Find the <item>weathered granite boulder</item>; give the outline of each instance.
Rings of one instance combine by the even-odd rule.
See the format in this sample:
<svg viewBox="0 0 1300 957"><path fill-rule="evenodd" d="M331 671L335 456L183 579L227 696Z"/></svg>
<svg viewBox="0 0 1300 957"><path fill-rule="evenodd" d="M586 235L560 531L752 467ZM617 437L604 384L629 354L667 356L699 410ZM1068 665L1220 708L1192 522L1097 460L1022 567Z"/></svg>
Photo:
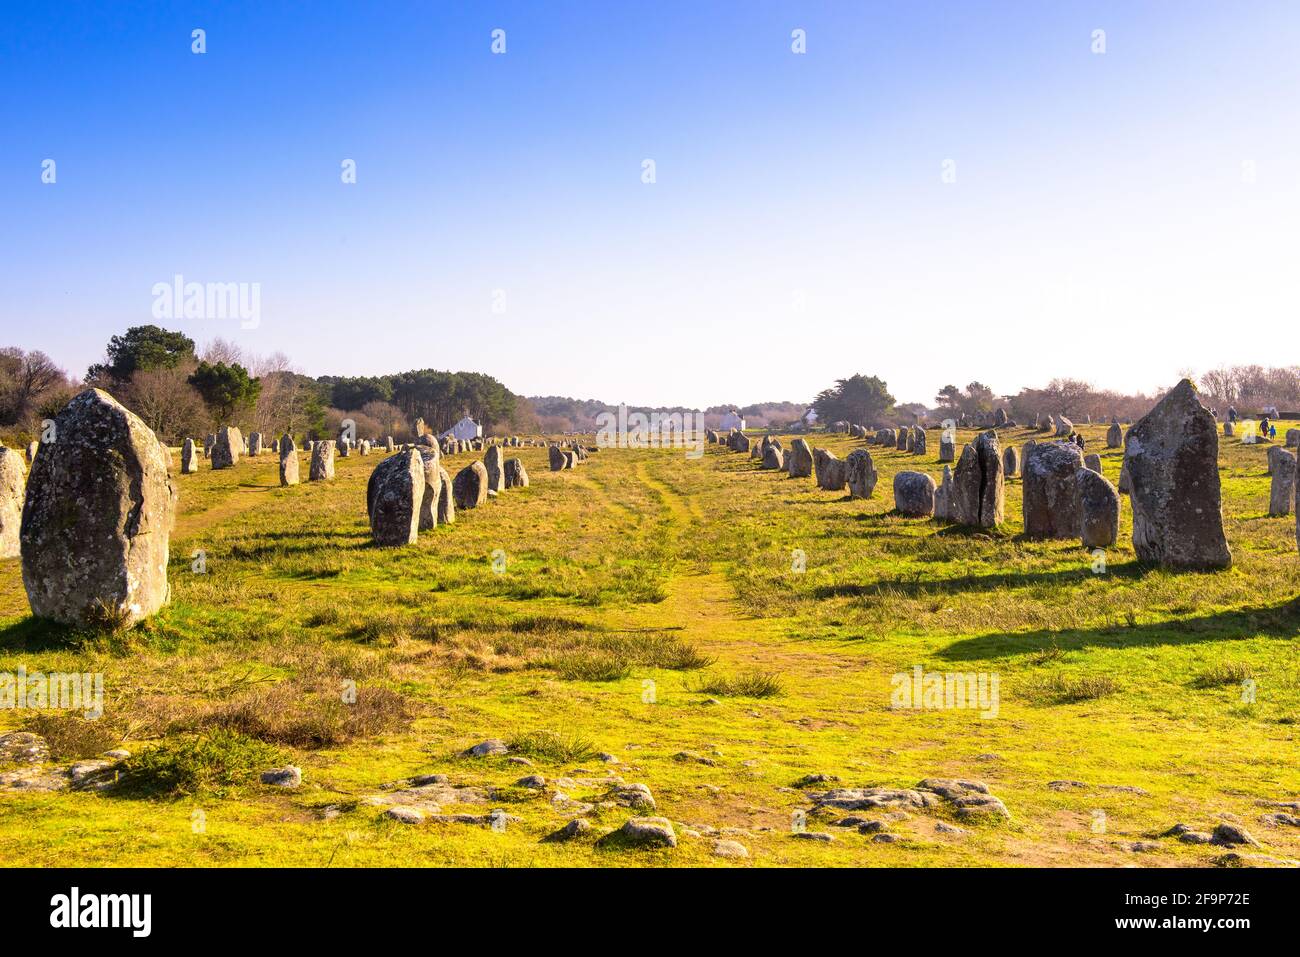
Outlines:
<svg viewBox="0 0 1300 957"><path fill-rule="evenodd" d="M912 439L910 449L914 455L925 455L927 451L927 439L925 430L919 426L915 426L912 431Z"/></svg>
<svg viewBox="0 0 1300 957"><path fill-rule="evenodd" d="M813 452L804 438L796 438L791 442L791 447L784 459L791 478L804 478L811 477L813 473Z"/></svg>
<svg viewBox="0 0 1300 957"><path fill-rule="evenodd" d="M769 444L762 453L762 465L763 469L783 470L785 457L781 448L775 444Z"/></svg>
<svg viewBox="0 0 1300 957"><path fill-rule="evenodd" d="M1108 548L1116 543L1119 528L1120 496L1114 486L1097 471L1087 468L1081 468L1074 473L1080 512L1080 534L1084 548Z"/></svg>
<svg viewBox="0 0 1300 957"><path fill-rule="evenodd" d="M1025 535L1030 538L1070 539L1080 535L1081 515L1075 473L1082 467L1082 454L1073 442L1054 442L1037 443L1031 448L1027 446L1023 466L1023 487L1022 510Z"/></svg>
<svg viewBox="0 0 1300 957"><path fill-rule="evenodd" d="M938 461L941 463L950 463L955 462L955 434L946 430L940 435Z"/></svg>
<svg viewBox="0 0 1300 957"><path fill-rule="evenodd" d="M335 476L334 456L335 452L335 444L333 440L320 440L314 444L310 463L309 476L309 481L333 480Z"/></svg>
<svg viewBox="0 0 1300 957"><path fill-rule="evenodd" d="M137 417L102 390L88 389L72 400L55 418L56 441L43 445L29 476L21 523L22 576L33 615L73 625L129 625L152 615L168 601L167 567L176 496L168 470L168 455L150 429Z"/></svg>
<svg viewBox="0 0 1300 957"><path fill-rule="evenodd" d="M181 474L193 474L199 470L199 461L200 457L197 445L192 438L185 438L181 448L181 464L180 468Z"/></svg>
<svg viewBox="0 0 1300 957"><path fill-rule="evenodd" d="M952 520L952 507L953 477L951 466L945 464L940 482L935 491L935 500L934 517L947 521Z"/></svg>
<svg viewBox="0 0 1300 957"><path fill-rule="evenodd" d="M506 489L529 487L529 478L522 459L516 457L504 461L504 485Z"/></svg>
<svg viewBox="0 0 1300 957"><path fill-rule="evenodd" d="M488 489L499 493L506 488L504 470L504 456L503 449L497 445L490 445L484 453L483 461L488 477Z"/></svg>
<svg viewBox="0 0 1300 957"><path fill-rule="evenodd" d="M1013 446L1008 446L1003 453L1003 468L1005 477L1015 477L1020 474L1021 464L1021 455L1019 450Z"/></svg>
<svg viewBox="0 0 1300 957"><path fill-rule="evenodd" d="M828 450L819 448L814 450L814 459L816 471L816 483L819 489L829 491L842 491L845 487L847 480L844 463Z"/></svg>
<svg viewBox="0 0 1300 957"><path fill-rule="evenodd" d="M420 457L423 474L423 489L420 505L418 531L424 531L436 528L439 520L440 500L442 493L441 477L443 470L441 466L440 453L436 446L422 445L417 448L417 453Z"/></svg>
<svg viewBox="0 0 1300 957"><path fill-rule="evenodd" d="M0 444L0 558L14 558L20 555L20 537L21 521L24 502L27 470L21 453Z"/></svg>
<svg viewBox="0 0 1300 957"><path fill-rule="evenodd" d="M899 429L896 434L895 441L895 447L897 451L907 451L908 441L910 434L910 429L905 427Z"/></svg>
<svg viewBox="0 0 1300 957"><path fill-rule="evenodd" d="M933 515L935 504L935 483L932 477L924 473L913 471L901 471L895 474L893 485L896 510L902 515L912 517L928 517Z"/></svg>
<svg viewBox="0 0 1300 957"><path fill-rule="evenodd" d="M552 471L560 471L569 467L569 461L563 449L555 445L551 445L548 450L549 460L549 464Z"/></svg>
<svg viewBox="0 0 1300 957"><path fill-rule="evenodd" d="M248 455L253 456L260 455L263 450L263 438L261 433L255 431L250 433L247 441Z"/></svg>
<svg viewBox="0 0 1300 957"><path fill-rule="evenodd" d="M385 458L372 472L368 483L367 496L369 518L373 540L376 545L389 547L413 544L417 541L421 518L421 508L425 490L425 464L418 451L410 451Z"/></svg>
<svg viewBox="0 0 1300 957"><path fill-rule="evenodd" d="M1200 402L1192 382L1184 379L1127 432L1124 461L1132 489L1130 496L1133 518L1133 545L1140 560L1180 569L1212 569L1229 567L1232 561L1223 528L1217 455L1218 439L1213 416Z"/></svg>
<svg viewBox="0 0 1300 957"><path fill-rule="evenodd" d="M284 433L279 442L279 475L281 487L299 484L299 463L295 441L290 434Z"/></svg>
<svg viewBox="0 0 1300 957"><path fill-rule="evenodd" d="M1055 437L1067 437L1074 433L1074 423L1064 415L1055 415L1053 418Z"/></svg>
<svg viewBox="0 0 1300 957"><path fill-rule="evenodd" d="M1123 445L1123 431L1121 426L1117 423L1112 423L1109 427L1107 432L1106 441L1107 448L1121 448Z"/></svg>
<svg viewBox="0 0 1300 957"><path fill-rule="evenodd" d="M437 523L441 525L453 524L456 519L452 479L446 468L440 465L438 470L439 492L437 503Z"/></svg>
<svg viewBox="0 0 1300 957"><path fill-rule="evenodd" d="M224 427L217 433L217 437L211 453L212 468L215 470L233 467L238 461L244 446L244 441L239 429L234 427Z"/></svg>
<svg viewBox="0 0 1300 957"><path fill-rule="evenodd" d="M488 485L487 471L482 462L475 461L458 472L453 481L452 488L456 509L472 509L487 501Z"/></svg>
<svg viewBox="0 0 1300 957"><path fill-rule="evenodd" d="M1001 524L1004 519L1004 488L1003 465L996 431L991 430L980 433L974 444L965 446L952 475L952 482L946 503L947 518L962 525L991 528Z"/></svg>
<svg viewBox="0 0 1300 957"><path fill-rule="evenodd" d="M1294 489L1296 476L1296 455L1284 449L1275 448L1269 452L1277 451L1281 454L1272 458L1269 515L1276 517L1289 515L1295 495Z"/></svg>
<svg viewBox="0 0 1300 957"><path fill-rule="evenodd" d="M866 449L861 448L850 452L845 461L846 481L851 498L871 498L878 480L878 474L871 455Z"/></svg>
<svg viewBox="0 0 1300 957"><path fill-rule="evenodd" d="M1103 474L1103 469L1100 455L1096 453L1089 453L1084 456L1084 467L1099 474Z"/></svg>

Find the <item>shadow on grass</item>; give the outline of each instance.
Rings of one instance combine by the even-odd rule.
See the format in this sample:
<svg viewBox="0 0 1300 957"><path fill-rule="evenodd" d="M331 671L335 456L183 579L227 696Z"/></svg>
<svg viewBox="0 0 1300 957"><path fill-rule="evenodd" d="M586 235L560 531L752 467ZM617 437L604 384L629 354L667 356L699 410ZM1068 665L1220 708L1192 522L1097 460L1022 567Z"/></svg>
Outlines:
<svg viewBox="0 0 1300 957"><path fill-rule="evenodd" d="M1051 645L1063 652L1093 647L1128 648L1180 645L1247 638L1259 636L1290 639L1300 636L1300 599L1293 599L1271 608L1224 611L1200 616L1142 625L1056 630L1041 629L1027 632L988 634L956 641L940 652L939 657L947 660L962 661L1031 654Z"/></svg>
<svg viewBox="0 0 1300 957"><path fill-rule="evenodd" d="M128 634L130 629L115 631L109 628L102 629L69 626L48 619L29 616L0 628L0 650L36 652L77 649L89 643Z"/></svg>
<svg viewBox="0 0 1300 957"><path fill-rule="evenodd" d="M894 579L865 583L839 583L817 587L810 593L816 598L853 597L930 597L954 593L999 591L1045 584L1065 585L1085 581L1093 577L1090 567L1086 567L1037 572L1009 572L984 575L971 575L948 578L922 578ZM1134 561L1128 563L1108 566L1107 579L1139 580L1157 568Z"/></svg>

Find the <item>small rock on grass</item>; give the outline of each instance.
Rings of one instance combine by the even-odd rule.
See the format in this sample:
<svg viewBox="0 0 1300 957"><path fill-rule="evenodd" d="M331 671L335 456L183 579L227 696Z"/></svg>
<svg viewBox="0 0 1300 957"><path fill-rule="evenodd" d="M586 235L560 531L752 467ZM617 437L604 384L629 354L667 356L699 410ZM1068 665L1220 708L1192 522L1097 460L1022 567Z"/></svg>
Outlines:
<svg viewBox="0 0 1300 957"><path fill-rule="evenodd" d="M965 835L969 832L964 829L943 821L937 821L935 824L935 832L950 834L957 836Z"/></svg>
<svg viewBox="0 0 1300 957"><path fill-rule="evenodd" d="M474 757L484 757L507 754L508 749L504 742L499 739L488 739L467 749L464 753L469 756Z"/></svg>
<svg viewBox="0 0 1300 957"><path fill-rule="evenodd" d="M37 764L49 761L50 753L46 740L40 735L29 732L17 731L0 735L0 763L23 764Z"/></svg>
<svg viewBox="0 0 1300 957"><path fill-rule="evenodd" d="M544 776L537 774L523 776L515 782L516 786L536 790L544 789L546 784Z"/></svg>
<svg viewBox="0 0 1300 957"><path fill-rule="evenodd" d="M900 839L898 835L890 833L877 833L872 836L872 841L876 843L894 843L899 841Z"/></svg>
<svg viewBox="0 0 1300 957"><path fill-rule="evenodd" d="M808 773L803 776L793 783L791 787L798 788L804 788L813 785L839 781L837 776L821 773Z"/></svg>
<svg viewBox="0 0 1300 957"><path fill-rule="evenodd" d="M262 783L285 788L293 788L299 786L302 781L301 770L295 766L289 765L281 768L274 768L262 773L261 778Z"/></svg>
<svg viewBox="0 0 1300 957"><path fill-rule="evenodd" d="M1246 845L1259 846L1259 842L1247 831L1241 826L1227 822L1220 822L1215 829L1212 836L1213 843L1223 846L1234 845Z"/></svg>
<svg viewBox="0 0 1300 957"><path fill-rule="evenodd" d="M886 830L887 826L883 821L873 820L867 820L859 825L858 829L859 833L866 834L876 834Z"/></svg>
<svg viewBox="0 0 1300 957"><path fill-rule="evenodd" d="M830 833L807 831L800 831L793 834L793 838L804 840L825 843L830 843L834 841L833 837Z"/></svg>
<svg viewBox="0 0 1300 957"><path fill-rule="evenodd" d="M570 821L562 827L543 838L543 842L561 843L587 836L593 829L592 824L584 818L577 818Z"/></svg>
<svg viewBox="0 0 1300 957"><path fill-rule="evenodd" d="M383 817L405 824L418 824L423 823L426 817L425 812L418 808L401 805L397 805L389 808L384 812Z"/></svg>
<svg viewBox="0 0 1300 957"><path fill-rule="evenodd" d="M630 818L619 830L601 839L601 843L611 844L616 842L631 847L677 847L677 836L669 819L659 817Z"/></svg>
<svg viewBox="0 0 1300 957"><path fill-rule="evenodd" d="M748 858L749 852L745 846L736 841L728 840L720 840L714 843L711 851L712 855L716 857L738 859Z"/></svg>

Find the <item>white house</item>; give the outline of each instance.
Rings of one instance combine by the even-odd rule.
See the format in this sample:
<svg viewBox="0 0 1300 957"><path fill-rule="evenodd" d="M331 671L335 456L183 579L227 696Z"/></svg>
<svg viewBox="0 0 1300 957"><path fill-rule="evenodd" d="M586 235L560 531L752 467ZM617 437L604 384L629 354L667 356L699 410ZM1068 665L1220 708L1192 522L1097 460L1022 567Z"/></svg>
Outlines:
<svg viewBox="0 0 1300 957"><path fill-rule="evenodd" d="M818 422L818 415L814 408L808 408L802 417L802 420L807 426L812 427Z"/></svg>
<svg viewBox="0 0 1300 957"><path fill-rule="evenodd" d="M451 437L461 441L467 441L482 437L483 431L481 426L472 420L469 416L465 416L450 429L440 434L439 438Z"/></svg>
<svg viewBox="0 0 1300 957"><path fill-rule="evenodd" d="M721 418L720 423L720 429L724 431L729 431L733 429L744 430L746 426L744 418L734 409L724 414Z"/></svg>

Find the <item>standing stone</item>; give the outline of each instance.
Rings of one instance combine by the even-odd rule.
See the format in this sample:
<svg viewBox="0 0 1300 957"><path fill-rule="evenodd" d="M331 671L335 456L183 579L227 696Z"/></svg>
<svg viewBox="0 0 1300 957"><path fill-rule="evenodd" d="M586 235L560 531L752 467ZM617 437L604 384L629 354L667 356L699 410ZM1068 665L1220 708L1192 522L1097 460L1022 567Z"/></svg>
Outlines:
<svg viewBox="0 0 1300 957"><path fill-rule="evenodd" d="M813 452L816 466L816 482L819 489L830 491L842 491L845 487L847 480L844 462L840 460L829 450L817 449Z"/></svg>
<svg viewBox="0 0 1300 957"><path fill-rule="evenodd" d="M437 524L446 525L454 523L456 519L452 479L446 469L440 463L438 471L439 493L437 508Z"/></svg>
<svg viewBox="0 0 1300 957"><path fill-rule="evenodd" d="M955 438L953 434L945 430L940 436L938 461L941 463L951 463L955 461Z"/></svg>
<svg viewBox="0 0 1300 957"><path fill-rule="evenodd" d="M376 545L389 547L413 544L417 541L421 518L421 508L425 490L425 465L419 453L413 450L392 456L383 461L372 471L367 488L368 513L373 539Z"/></svg>
<svg viewBox="0 0 1300 957"><path fill-rule="evenodd" d="M1232 561L1223 528L1217 456L1218 442L1213 415L1200 403L1193 383L1184 379L1127 433L1124 460L1130 474L1134 548L1139 560L1179 569L1213 569L1230 567Z"/></svg>
<svg viewBox="0 0 1300 957"><path fill-rule="evenodd" d="M927 474L914 471L901 471L895 474L893 484L896 511L902 515L910 517L928 517L933 515L935 506L935 481Z"/></svg>
<svg viewBox="0 0 1300 957"><path fill-rule="evenodd" d="M350 456L352 445L351 441L346 438L340 438L336 443L337 454L341 458L345 458Z"/></svg>
<svg viewBox="0 0 1300 957"><path fill-rule="evenodd" d="M896 432L895 443L895 448L899 451L906 451L908 439L910 435L910 430L906 428L901 428Z"/></svg>
<svg viewBox="0 0 1300 957"><path fill-rule="evenodd" d="M913 429L913 437L911 447L911 451L916 455L925 455L927 451L927 440L925 430L918 426Z"/></svg>
<svg viewBox="0 0 1300 957"><path fill-rule="evenodd" d="M1022 510L1025 536L1031 538L1071 539L1079 535L1081 520L1076 473L1082 466L1082 455L1074 442L1043 442L1027 449L1023 465L1023 487Z"/></svg>
<svg viewBox="0 0 1300 957"><path fill-rule="evenodd" d="M1096 453L1089 453L1084 456L1084 467L1098 474L1103 474L1103 469L1100 455Z"/></svg>
<svg viewBox="0 0 1300 957"><path fill-rule="evenodd" d="M487 501L488 477L486 468L481 461L474 461L460 471L455 477L452 485L454 501L457 509L472 509Z"/></svg>
<svg viewBox="0 0 1300 957"><path fill-rule="evenodd" d="M1069 437L1074 431L1074 425L1072 421L1063 415L1054 416L1055 432L1055 437Z"/></svg>
<svg viewBox="0 0 1300 957"><path fill-rule="evenodd" d="M1300 429L1290 428L1285 432L1285 446L1288 448L1300 448Z"/></svg>
<svg viewBox="0 0 1300 957"><path fill-rule="evenodd" d="M1020 475L1021 461L1021 455L1019 450L1013 446L1008 446L1003 453L1003 468L1005 477L1014 477Z"/></svg>
<svg viewBox="0 0 1300 957"><path fill-rule="evenodd" d="M529 486L529 478L522 459L516 457L504 461L504 472L505 488L524 488Z"/></svg>
<svg viewBox="0 0 1300 957"><path fill-rule="evenodd" d="M488 489L499 493L506 488L504 472L504 454L501 446L494 444L488 447L483 457L483 461L488 477Z"/></svg>
<svg viewBox="0 0 1300 957"><path fill-rule="evenodd" d="M580 461L577 451L564 451L565 463L565 468L572 470L576 468Z"/></svg>
<svg viewBox="0 0 1300 957"><path fill-rule="evenodd" d="M773 444L769 444L763 453L762 462L762 468L769 469L782 470L784 467L784 454L781 448L777 445Z"/></svg>
<svg viewBox="0 0 1300 957"><path fill-rule="evenodd" d="M204 444L204 458L211 458L212 451L216 444L217 436L215 433L210 433L205 437Z"/></svg>
<svg viewBox="0 0 1300 957"><path fill-rule="evenodd" d="M33 615L73 625L131 624L155 614L168 600L167 563L175 500L165 449L142 421L102 390L88 389L72 400L55 418L56 441L43 446L31 470L21 522L22 575Z"/></svg>
<svg viewBox="0 0 1300 957"><path fill-rule="evenodd" d="M256 456L262 453L263 438L261 432L251 432L247 440L248 454L251 456Z"/></svg>
<svg viewBox="0 0 1300 957"><path fill-rule="evenodd" d="M223 427L218 434L211 455L213 470L229 468L237 464L244 445L243 439L239 429L234 427Z"/></svg>
<svg viewBox="0 0 1300 957"><path fill-rule="evenodd" d="M442 492L440 453L436 447L419 446L416 451L421 460L424 485L420 502L419 531L425 531L436 528L439 520L440 500Z"/></svg>
<svg viewBox="0 0 1300 957"><path fill-rule="evenodd" d="M392 435L387 435L385 442L385 451L390 454L396 450L396 446Z"/></svg>
<svg viewBox="0 0 1300 957"><path fill-rule="evenodd" d="M966 444L952 473L952 481L944 505L947 518L961 525L976 526L979 522L979 513L981 482L978 454L973 445Z"/></svg>
<svg viewBox="0 0 1300 957"><path fill-rule="evenodd" d="M935 509L934 514L937 519L952 520L952 497L953 481L952 470L950 466L944 465L941 482L937 487L935 493Z"/></svg>
<svg viewBox="0 0 1300 957"><path fill-rule="evenodd" d="M18 557L20 553L20 533L27 472L21 454L0 444L0 559Z"/></svg>
<svg viewBox="0 0 1300 957"><path fill-rule="evenodd" d="M1234 423L1231 421L1225 421L1223 424L1223 435L1226 437L1234 437Z"/></svg>
<svg viewBox="0 0 1300 957"><path fill-rule="evenodd" d="M1123 431L1121 427L1118 423L1112 423L1108 429L1106 439L1106 448L1121 448L1123 445Z"/></svg>
<svg viewBox="0 0 1300 957"><path fill-rule="evenodd" d="M199 456L197 444L192 439L187 437L182 444L181 455L181 466L180 470L182 474L193 474L199 470Z"/></svg>
<svg viewBox="0 0 1300 957"><path fill-rule="evenodd" d="M1284 449L1275 448L1269 452L1277 451L1281 454L1274 457L1271 476L1269 515L1273 517L1285 516L1290 514L1294 493L1296 474L1296 455Z"/></svg>
<svg viewBox="0 0 1300 957"><path fill-rule="evenodd" d="M1122 494L1131 494L1132 489L1128 471L1127 462L1122 462L1118 483L1118 491Z"/></svg>
<svg viewBox="0 0 1300 957"><path fill-rule="evenodd" d="M1280 457L1286 454L1285 448L1277 446L1272 446L1267 450L1266 459L1267 465L1266 474L1270 475L1274 474L1275 466Z"/></svg>
<svg viewBox="0 0 1300 957"><path fill-rule="evenodd" d="M993 528L1004 521L1004 506L1005 496L1002 458L996 432L990 429L980 434L974 444L965 446L952 476L953 481L946 505L949 519L960 524L974 527Z"/></svg>
<svg viewBox="0 0 1300 957"><path fill-rule="evenodd" d="M789 473L792 478L804 478L811 477L813 470L813 457L811 449L804 438L795 438L791 444L791 448L786 458Z"/></svg>
<svg viewBox="0 0 1300 957"><path fill-rule="evenodd" d="M871 498L878 480L878 475L871 454L866 449L860 448L849 453L845 461L846 480L851 498Z"/></svg>
<svg viewBox="0 0 1300 957"><path fill-rule="evenodd" d="M358 454L361 456L368 456L371 450L371 443L369 439L363 439L358 444Z"/></svg>
<svg viewBox="0 0 1300 957"><path fill-rule="evenodd" d="M568 467L568 461L563 449L553 444L549 449L549 463L552 471L560 471Z"/></svg>
<svg viewBox="0 0 1300 957"><path fill-rule="evenodd" d="M314 445L310 464L309 481L333 480L335 476L334 460L335 444L333 440L319 440Z"/></svg>
<svg viewBox="0 0 1300 957"><path fill-rule="evenodd" d="M290 486L299 484L299 464L296 443L290 434L284 433L279 442L279 476L281 486Z"/></svg>
<svg viewBox="0 0 1300 957"><path fill-rule="evenodd" d="M999 407L994 414L993 424L995 428L1003 428L1007 426L1008 422L1008 417L1005 408Z"/></svg>
<svg viewBox="0 0 1300 957"><path fill-rule="evenodd" d="M1080 514L1080 534L1083 547L1090 549L1097 548L1108 548L1116 543L1119 527L1120 499L1118 491L1100 472L1087 468L1080 468L1075 473L1076 490Z"/></svg>

